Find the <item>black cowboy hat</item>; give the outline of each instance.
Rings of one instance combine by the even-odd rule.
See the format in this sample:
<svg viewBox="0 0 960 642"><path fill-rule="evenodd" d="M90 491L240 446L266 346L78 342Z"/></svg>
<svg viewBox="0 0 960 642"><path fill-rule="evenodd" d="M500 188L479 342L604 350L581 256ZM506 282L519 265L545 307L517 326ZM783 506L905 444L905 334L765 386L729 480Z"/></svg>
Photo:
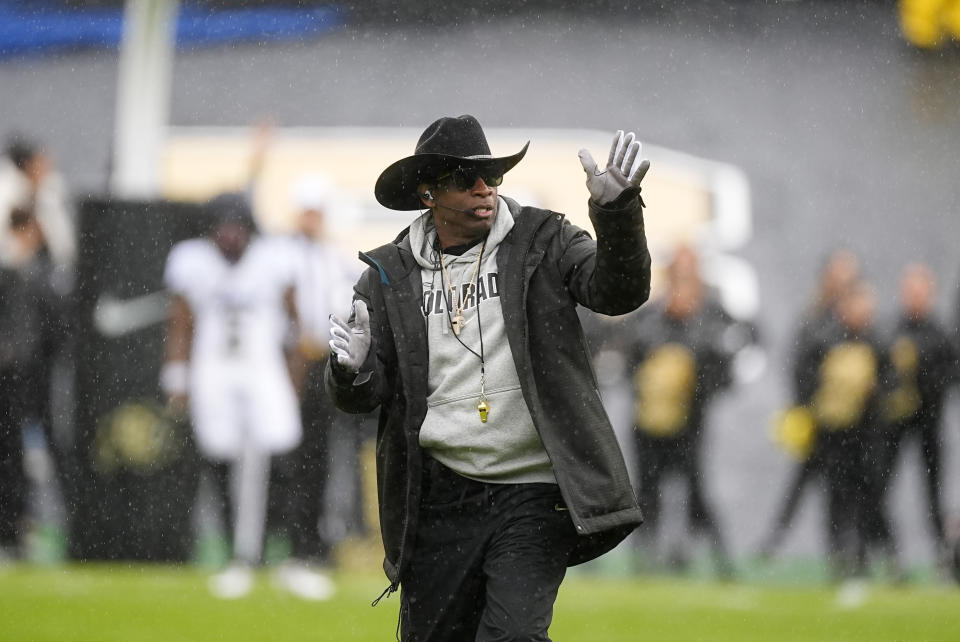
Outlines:
<svg viewBox="0 0 960 642"><path fill-rule="evenodd" d="M382 172L375 185L375 195L378 201L387 208L398 210L415 210L422 206L416 190L419 184L434 180L443 171L459 168L470 170L474 169L492 175L501 176L514 167L525 155L529 142L515 155L504 157L493 157L480 123L471 114L457 117L442 117L426 128L417 143L414 154L395 162Z"/></svg>

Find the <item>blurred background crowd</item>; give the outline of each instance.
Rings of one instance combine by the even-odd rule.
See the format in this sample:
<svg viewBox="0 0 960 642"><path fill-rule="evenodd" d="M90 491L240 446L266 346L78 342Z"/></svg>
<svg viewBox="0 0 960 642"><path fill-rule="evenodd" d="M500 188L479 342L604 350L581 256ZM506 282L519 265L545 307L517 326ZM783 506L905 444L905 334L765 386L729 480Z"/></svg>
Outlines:
<svg viewBox="0 0 960 642"><path fill-rule="evenodd" d="M675 200L658 194L657 168L689 168L695 157L718 159L747 178L749 230L732 249L702 231L674 234L654 249L659 277L653 301L621 318L583 317L600 387L627 456L647 522L626 545L595 565L602 571L708 573L727 578L777 572L837 579L880 576L894 581L947 579L955 572L960 511L960 251L960 4L951 0L632 3L478 2L460 9L443 2L0 2L0 131L5 137L0 176L0 559L42 562L83 559L191 560L218 568L209 588L224 598L249 591L249 569L269 561L279 586L312 600L335 591L328 570L378 562L371 446L375 417L348 417L332 410L317 380L326 354L327 316L345 313L361 266L354 251L380 243L372 229L386 220L394 233L409 221L366 209L380 157L366 145L397 145L395 133L353 144L356 130L422 126L443 114L473 113L485 124L531 138L565 130L572 140L625 126L653 145L648 225L676 219ZM190 160L187 172L200 188L164 184L161 160L178 134L209 150L218 127L238 132L236 147ZM323 172L295 158L317 127L352 145L350 161L328 156ZM717 217L727 193L708 181L697 188L705 217ZM168 24L168 49L145 46L150 24ZM294 167L280 189L273 180L282 149ZM224 180L222 158L242 168ZM359 216L372 223L342 231Z"/></svg>

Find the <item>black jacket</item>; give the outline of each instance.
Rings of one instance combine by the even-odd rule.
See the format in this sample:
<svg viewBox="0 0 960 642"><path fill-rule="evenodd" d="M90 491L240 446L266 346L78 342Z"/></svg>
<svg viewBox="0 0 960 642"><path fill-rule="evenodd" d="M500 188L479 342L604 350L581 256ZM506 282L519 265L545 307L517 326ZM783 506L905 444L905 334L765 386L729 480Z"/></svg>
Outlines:
<svg viewBox="0 0 960 642"><path fill-rule="evenodd" d="M0 267L0 371L17 371L21 376L34 370L41 365L47 318L42 293L20 273L12 269Z"/></svg>
<svg viewBox="0 0 960 642"><path fill-rule="evenodd" d="M939 423L943 404L948 388L960 379L957 350L953 346L947 333L933 318L913 319L903 316L897 322L890 345L891 359L898 375L898 385L889 398L891 420L901 422L917 421L936 429Z"/></svg>
<svg viewBox="0 0 960 642"><path fill-rule="evenodd" d="M645 307L638 313L635 325L632 329L634 334L627 355L629 371L633 374L661 348L669 344L681 345L688 350L695 375L690 387L688 400L674 399L679 404L689 404L681 414L687 419L676 433L662 437L693 439L702 431L704 409L711 398L731 385L733 380L731 368L733 354L724 347L723 334L736 324L716 301L706 299L695 313L684 319L671 317L667 312L664 303ZM643 431L643 427L638 422L637 429Z"/></svg>
<svg viewBox="0 0 960 642"><path fill-rule="evenodd" d="M896 374L890 361L887 348L872 329L857 332L847 329L834 318L813 334L798 360L798 372L806 390L800 400L811 407L819 428L828 432L863 432L874 437L880 436L884 415L882 407L886 394L896 385Z"/></svg>
<svg viewBox="0 0 960 642"><path fill-rule="evenodd" d="M568 563L582 563L612 548L642 521L616 438L603 407L576 309L578 303L604 314L623 314L641 305L649 297L650 259L644 234L642 208L636 189L630 192L605 208L590 203L590 215L598 236L597 241L556 213L520 205L505 198L516 224L500 244L497 257L502 306L510 347L527 405L548 454L573 523L583 538ZM373 345L357 378L329 360L326 379L327 391L341 410L366 413L380 406L377 458L380 521L385 550L384 569L394 588L402 580L416 535L422 466L419 430L426 413L429 354L421 300L421 273L405 231L393 242L360 256L369 266L355 287L355 296L369 305Z"/></svg>

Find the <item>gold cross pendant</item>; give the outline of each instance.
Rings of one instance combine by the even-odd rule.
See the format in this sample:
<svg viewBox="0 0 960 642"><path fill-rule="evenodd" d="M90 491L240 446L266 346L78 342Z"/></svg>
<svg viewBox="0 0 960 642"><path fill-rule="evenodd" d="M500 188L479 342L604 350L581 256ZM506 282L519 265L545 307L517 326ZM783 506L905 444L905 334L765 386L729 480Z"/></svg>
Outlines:
<svg viewBox="0 0 960 642"><path fill-rule="evenodd" d="M465 318L459 314L451 320L451 325L454 332L457 337L460 333L465 323Z"/></svg>

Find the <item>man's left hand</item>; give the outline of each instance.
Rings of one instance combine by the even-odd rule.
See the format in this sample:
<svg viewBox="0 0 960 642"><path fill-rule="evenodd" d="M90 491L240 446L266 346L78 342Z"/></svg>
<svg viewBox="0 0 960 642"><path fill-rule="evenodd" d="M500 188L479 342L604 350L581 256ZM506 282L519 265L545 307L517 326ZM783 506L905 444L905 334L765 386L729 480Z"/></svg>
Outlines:
<svg viewBox="0 0 960 642"><path fill-rule="evenodd" d="M641 144L632 132L625 133L619 129L613 140L605 168L601 171L588 150L582 148L579 153L580 160L587 177L587 186L593 201L598 204L608 204L614 201L627 189L631 187L639 188L641 182L650 166L650 161L641 157Z"/></svg>
<svg viewBox="0 0 960 642"><path fill-rule="evenodd" d="M330 331L331 337L329 345L339 364L352 373L358 373L367 356L371 343L369 312L366 303L360 299L356 299L353 304L354 314L354 322L353 327L332 314L330 316L331 327Z"/></svg>

